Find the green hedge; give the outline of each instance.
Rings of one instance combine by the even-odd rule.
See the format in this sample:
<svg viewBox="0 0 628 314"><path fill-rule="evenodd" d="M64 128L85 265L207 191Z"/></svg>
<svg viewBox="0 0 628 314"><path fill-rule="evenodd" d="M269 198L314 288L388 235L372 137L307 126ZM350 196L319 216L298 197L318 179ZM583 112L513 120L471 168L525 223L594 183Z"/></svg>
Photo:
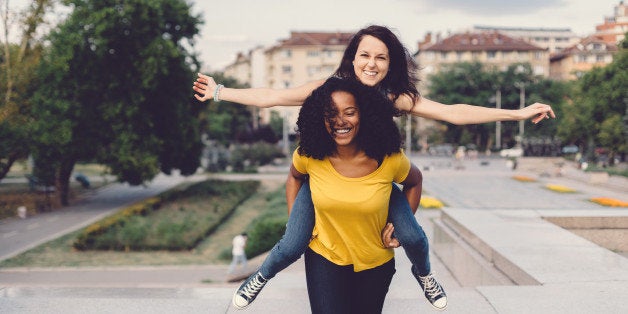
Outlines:
<svg viewBox="0 0 628 314"><path fill-rule="evenodd" d="M246 250L247 257L251 258L266 252L270 250L281 238L285 231L287 220L288 222L287 207L285 196L285 188L281 188L266 195L266 209L263 214L250 224L247 228L248 238Z"/></svg>
<svg viewBox="0 0 628 314"><path fill-rule="evenodd" d="M188 250L193 248L201 241L215 230L223 221L227 219L239 204L255 192L259 186L259 181L232 181L208 180L191 185L183 186L163 193L158 196L133 205L117 213L87 227L79 235L72 245L79 250L123 250L127 251L136 250Z"/></svg>

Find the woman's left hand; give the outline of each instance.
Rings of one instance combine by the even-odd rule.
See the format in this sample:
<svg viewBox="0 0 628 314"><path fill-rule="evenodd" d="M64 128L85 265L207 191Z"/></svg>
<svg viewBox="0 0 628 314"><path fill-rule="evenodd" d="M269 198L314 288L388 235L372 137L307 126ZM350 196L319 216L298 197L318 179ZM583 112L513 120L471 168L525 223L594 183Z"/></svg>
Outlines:
<svg viewBox="0 0 628 314"><path fill-rule="evenodd" d="M539 103L535 103L531 105L519 110L522 114L522 119L527 119L532 118L532 123L536 124L544 119L555 118L555 114L550 106L545 104Z"/></svg>
<svg viewBox="0 0 628 314"><path fill-rule="evenodd" d="M383 230L382 231L381 236L382 234L382 243L384 248L396 248L400 247L400 243L397 239L393 237L394 227L392 223L387 223Z"/></svg>

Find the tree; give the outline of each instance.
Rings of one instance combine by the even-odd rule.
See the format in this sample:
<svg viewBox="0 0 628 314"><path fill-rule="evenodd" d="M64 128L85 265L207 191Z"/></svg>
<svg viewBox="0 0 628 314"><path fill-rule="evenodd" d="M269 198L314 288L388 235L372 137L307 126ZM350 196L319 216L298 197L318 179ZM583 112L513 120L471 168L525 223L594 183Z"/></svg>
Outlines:
<svg viewBox="0 0 628 314"><path fill-rule="evenodd" d="M495 107L491 102L497 90L501 90L501 109L518 109L520 105L520 88L523 84L526 97L524 105L540 102L552 104L554 110L559 113L568 91L568 85L535 76L529 64L513 64L503 71L497 71L478 62L472 63L457 63L442 71L430 77L429 97L438 101L449 104L465 103L488 107ZM457 126L448 123L445 135L445 141L453 143L465 144L474 143L481 149L488 148L495 130L494 123L485 123L484 124ZM542 123L534 126L530 121L525 121L525 137L553 137L556 132L556 127L554 123ZM507 146L512 146L518 133L518 123L512 122L502 123L502 137Z"/></svg>
<svg viewBox="0 0 628 314"><path fill-rule="evenodd" d="M215 140L224 145L227 145L232 142L250 142L252 139L252 132L251 113L247 107L242 105L226 101L221 101L217 103L212 100L209 104L204 119L205 129L209 139ZM243 88L248 86L239 83L233 78L225 76L221 73L214 73L210 75L217 81L229 87L239 88Z"/></svg>
<svg viewBox="0 0 628 314"><path fill-rule="evenodd" d="M29 128L32 118L29 97L32 93L34 87L31 83L34 77L36 68L41 58L42 49L40 40L37 40L35 35L37 30L44 22L43 17L46 11L53 6L54 1L48 0L34 0L21 15L10 9L9 0L0 1L0 16L4 30L0 60L0 122L0 162L0 179L4 178L15 161L28 157L30 143ZM18 43L9 43L11 25L18 25L21 32Z"/></svg>
<svg viewBox="0 0 628 314"><path fill-rule="evenodd" d="M488 101L495 92L494 84L498 75L494 72L484 70L483 65L478 62L473 63L457 63L452 65L446 69L430 77L429 96L435 100L448 104L464 103L475 104L487 107L492 105ZM445 135L445 142L464 144L473 143L480 147L486 147L490 133L491 124L487 123L483 124L458 126L446 122L447 128Z"/></svg>
<svg viewBox="0 0 628 314"><path fill-rule="evenodd" d="M106 165L119 181L137 185L152 179L160 170L168 174L173 169L180 169L183 175L193 174L198 167L201 148L198 115L200 108L191 95L190 84L194 78L193 69L199 68L195 56L187 50L194 45L193 38L198 32L199 17L190 15L190 5L182 0L67 0L63 2L73 9L66 20L49 36L50 46L38 70L38 89L34 96L34 110L36 114L34 158L42 173L52 174L62 205L68 204L69 180L76 161L95 161Z"/></svg>
<svg viewBox="0 0 628 314"><path fill-rule="evenodd" d="M588 72L578 80L575 99L569 110L565 110L566 119L560 126L559 130L562 137L567 141L574 142L586 147L588 158L592 160L594 149L599 145L609 150L609 159L612 164L616 155L625 155L628 150L627 138L628 130L627 120L628 110L628 70L628 48L628 39L624 40L619 46L620 50L614 56L613 62L604 67L597 67Z"/></svg>

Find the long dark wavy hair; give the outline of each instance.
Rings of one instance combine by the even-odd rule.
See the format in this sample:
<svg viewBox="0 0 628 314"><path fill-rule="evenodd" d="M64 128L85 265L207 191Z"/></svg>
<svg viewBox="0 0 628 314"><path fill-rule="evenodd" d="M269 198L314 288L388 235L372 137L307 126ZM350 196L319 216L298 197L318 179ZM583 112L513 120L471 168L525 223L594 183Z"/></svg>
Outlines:
<svg viewBox="0 0 628 314"><path fill-rule="evenodd" d="M385 26L372 25L358 31L352 38L344 52L340 65L334 74L336 77L357 79L353 67L353 63L358 46L364 36L369 35L379 39L387 46L389 53L390 64L388 72L386 76L377 86L380 90L393 96L393 102L402 94L406 94L411 97L414 104L419 99L420 94L416 86L420 80L417 75L418 66L408 51L394 33Z"/></svg>
<svg viewBox="0 0 628 314"><path fill-rule="evenodd" d="M352 94L355 98L360 120L360 127L356 139L358 148L364 151L367 156L381 162L385 156L395 153L400 151L402 145L400 132L393 118L395 110L394 105L390 100L377 90L362 84L354 79L344 79L333 77L327 80L323 85L313 91L303 104L300 110L297 122L297 128L300 138L298 154L321 160L333 154L336 149L336 143L325 127L325 121L332 119L336 116L337 110L331 96L333 92L342 91Z"/></svg>

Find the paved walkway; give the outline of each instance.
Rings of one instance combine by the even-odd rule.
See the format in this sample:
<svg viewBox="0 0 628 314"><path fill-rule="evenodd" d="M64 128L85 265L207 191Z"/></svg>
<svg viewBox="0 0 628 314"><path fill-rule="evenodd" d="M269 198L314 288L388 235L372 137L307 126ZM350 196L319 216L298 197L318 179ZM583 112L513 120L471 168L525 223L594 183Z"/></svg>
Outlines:
<svg viewBox="0 0 628 314"><path fill-rule="evenodd" d="M545 221L542 217L549 215L599 214L628 216L628 211L607 209L586 200L594 196L613 197L625 201L627 192L595 186L567 178L539 177L536 183L523 183L510 179L513 174L501 159L491 159L488 165L481 165L479 161L466 161L464 170L454 170L449 160L418 157L412 160L423 169L425 194L442 199L449 207L443 211L446 217L440 220L441 210L421 210L417 216L432 243L432 268L447 291L449 299L448 313L628 313L628 300L625 288L628 284L628 260ZM229 304L233 290L240 284L224 282L227 265L193 266L18 269L0 269L0 310L9 313L218 313L236 312ZM253 313L309 313L304 268L300 260L272 280L247 312ZM397 271L385 304L384 313L427 313L433 311L421 295L409 271L410 265L402 251L396 253ZM520 281L519 285L489 285L464 281L456 267L457 263L443 240L443 230L457 232L466 238L472 257L461 260L467 273L472 270L472 259L482 259L501 274ZM580 192L573 194L558 194L542 187L547 183L563 184ZM250 264L260 263L259 258Z"/></svg>

